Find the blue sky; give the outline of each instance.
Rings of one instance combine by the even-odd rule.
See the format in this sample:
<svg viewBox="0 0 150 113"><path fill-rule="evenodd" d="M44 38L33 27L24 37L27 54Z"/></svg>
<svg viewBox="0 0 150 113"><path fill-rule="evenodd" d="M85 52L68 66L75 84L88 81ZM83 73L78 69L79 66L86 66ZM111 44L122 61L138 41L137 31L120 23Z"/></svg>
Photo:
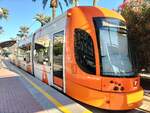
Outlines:
<svg viewBox="0 0 150 113"><path fill-rule="evenodd" d="M34 32L34 31L40 27L40 25L37 21L36 23L33 18L34 18L37 13L43 13L46 15L50 15L51 17L51 10L48 6L50 5L48 3L45 9L42 8L42 0L37 0L37 2L32 2L32 0L0 0L0 7L3 7L8 9L10 14L7 20L0 20L0 26L2 26L4 30L5 31L1 34L0 35L0 42L7 40L8 40L13 37L15 37L19 30L19 27L23 25L29 26L30 28L30 33ZM123 0L97 0L97 5L103 7L110 9L115 9L121 4ZM92 1L94 0L80 0L79 5L92 5ZM64 11L67 10L68 7L66 7L64 2L62 1L64 0L60 0L62 3L64 7ZM60 8L58 8L57 13L57 15L60 15L61 13Z"/></svg>

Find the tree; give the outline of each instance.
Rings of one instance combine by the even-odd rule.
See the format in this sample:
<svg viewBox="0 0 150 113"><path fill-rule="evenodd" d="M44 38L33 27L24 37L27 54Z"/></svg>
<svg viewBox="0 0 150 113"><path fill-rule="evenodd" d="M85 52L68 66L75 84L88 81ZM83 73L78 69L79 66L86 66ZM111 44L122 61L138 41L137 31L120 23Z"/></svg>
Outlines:
<svg viewBox="0 0 150 113"><path fill-rule="evenodd" d="M49 1L50 3L50 8L52 8L52 18L54 19L56 16L56 9L58 6L58 4L60 8L62 13L63 13L63 8L61 3L60 0L47 0L42 0L43 6L43 8L45 8L48 2ZM71 5L72 4L75 3L75 6L77 6L77 1L79 0L70 0ZM64 0L64 1L66 5L67 7L68 5L68 0ZM37 0L31 0L35 2Z"/></svg>
<svg viewBox="0 0 150 113"><path fill-rule="evenodd" d="M48 1L50 2L50 8L52 8L52 18L54 19L56 15L56 9L58 5L58 0L43 0L42 4L43 2L43 8L45 8ZM31 0L35 2L37 0Z"/></svg>
<svg viewBox="0 0 150 113"><path fill-rule="evenodd" d="M9 12L6 8L0 8L0 19L4 19L2 18L7 19L8 18ZM2 26L0 26L0 33L1 35L4 31Z"/></svg>
<svg viewBox="0 0 150 113"><path fill-rule="evenodd" d="M9 14L9 11L5 8L0 8L0 19L5 18L3 19L7 19Z"/></svg>
<svg viewBox="0 0 150 113"><path fill-rule="evenodd" d="M46 23L50 22L51 18L52 17L46 16L43 14L36 14L35 18L34 19L42 24L40 25L42 26L46 24Z"/></svg>
<svg viewBox="0 0 150 113"><path fill-rule="evenodd" d="M150 38L150 6L148 2L145 2L139 5L137 2L132 2L134 3L127 4L125 8L122 10L122 14L126 20L128 30L128 34L129 40L131 44L133 51L135 52L133 56L134 56L134 59L136 59L136 62L138 70L142 70L140 69L145 68L149 73L150 71Z"/></svg>
<svg viewBox="0 0 150 113"><path fill-rule="evenodd" d="M54 19L56 15L56 9L58 6L58 0L51 0L50 5L50 6L52 9L52 18Z"/></svg>
<svg viewBox="0 0 150 113"><path fill-rule="evenodd" d="M17 35L20 39L25 38L26 38L29 32L29 27L25 26L22 26L18 29L20 29L18 34Z"/></svg>

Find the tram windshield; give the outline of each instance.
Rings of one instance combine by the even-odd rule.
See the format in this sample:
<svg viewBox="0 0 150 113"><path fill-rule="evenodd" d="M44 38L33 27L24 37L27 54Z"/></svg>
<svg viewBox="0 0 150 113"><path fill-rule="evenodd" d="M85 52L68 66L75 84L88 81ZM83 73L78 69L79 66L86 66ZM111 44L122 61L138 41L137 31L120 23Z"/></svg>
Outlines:
<svg viewBox="0 0 150 113"><path fill-rule="evenodd" d="M134 70L133 72L133 67L130 54L129 52L128 45L127 32L126 27L124 22L117 19L107 18L96 18L94 21L97 29L97 33L98 37L100 50L101 60L102 74L108 76L131 76L135 75Z"/></svg>

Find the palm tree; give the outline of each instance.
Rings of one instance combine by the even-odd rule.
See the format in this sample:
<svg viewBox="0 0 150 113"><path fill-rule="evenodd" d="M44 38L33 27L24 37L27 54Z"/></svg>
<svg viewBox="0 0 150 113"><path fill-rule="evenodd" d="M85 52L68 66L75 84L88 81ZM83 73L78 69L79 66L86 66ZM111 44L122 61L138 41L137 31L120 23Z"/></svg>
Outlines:
<svg viewBox="0 0 150 113"><path fill-rule="evenodd" d="M52 8L52 18L54 19L56 15L56 9L58 6L58 4L60 8L62 13L63 13L63 8L61 3L60 0L42 0L43 6L44 9L48 1L50 2L50 8ZM64 0L64 1L66 4L67 7L68 5L68 0ZM37 0L31 0L35 2ZM77 1L78 0L76 0L76 1Z"/></svg>
<svg viewBox="0 0 150 113"><path fill-rule="evenodd" d="M34 19L39 22L40 22L41 26L43 26L47 23L50 22L51 18L52 17L46 16L43 14L36 14L35 18Z"/></svg>
<svg viewBox="0 0 150 113"><path fill-rule="evenodd" d="M0 8L0 19L4 19L2 18L7 19L9 14L7 9L5 8ZM1 35L4 31L2 26L0 26L0 33Z"/></svg>
<svg viewBox="0 0 150 113"><path fill-rule="evenodd" d="M58 6L58 0L51 0L50 2L50 6L52 9L52 18L54 19L56 15L56 9Z"/></svg>
<svg viewBox="0 0 150 113"><path fill-rule="evenodd" d="M9 14L9 11L5 8L0 8L0 19L5 18L3 19L7 19Z"/></svg>
<svg viewBox="0 0 150 113"><path fill-rule="evenodd" d="M51 21L51 17L49 16L45 16L45 23L47 23Z"/></svg>
<svg viewBox="0 0 150 113"><path fill-rule="evenodd" d="M2 16L3 12L2 8L0 8L0 16Z"/></svg>
<svg viewBox="0 0 150 113"><path fill-rule="evenodd" d="M43 7L44 9L48 1L50 2L50 8L52 8L52 18L54 19L56 15L56 9L58 5L58 0L43 0L42 4L43 2ZM31 0L35 2L37 0Z"/></svg>
<svg viewBox="0 0 150 113"><path fill-rule="evenodd" d="M17 35L20 39L25 38L26 38L29 32L29 27L25 26L22 26L18 29L20 29L18 34Z"/></svg>

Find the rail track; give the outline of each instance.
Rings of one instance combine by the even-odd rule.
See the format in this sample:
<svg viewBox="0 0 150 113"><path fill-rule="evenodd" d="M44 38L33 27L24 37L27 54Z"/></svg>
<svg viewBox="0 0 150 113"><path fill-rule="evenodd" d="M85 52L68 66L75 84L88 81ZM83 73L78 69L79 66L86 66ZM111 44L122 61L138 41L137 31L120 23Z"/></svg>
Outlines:
<svg viewBox="0 0 150 113"><path fill-rule="evenodd" d="M137 108L137 110L142 112L145 113L150 113L150 111L140 108Z"/></svg>

